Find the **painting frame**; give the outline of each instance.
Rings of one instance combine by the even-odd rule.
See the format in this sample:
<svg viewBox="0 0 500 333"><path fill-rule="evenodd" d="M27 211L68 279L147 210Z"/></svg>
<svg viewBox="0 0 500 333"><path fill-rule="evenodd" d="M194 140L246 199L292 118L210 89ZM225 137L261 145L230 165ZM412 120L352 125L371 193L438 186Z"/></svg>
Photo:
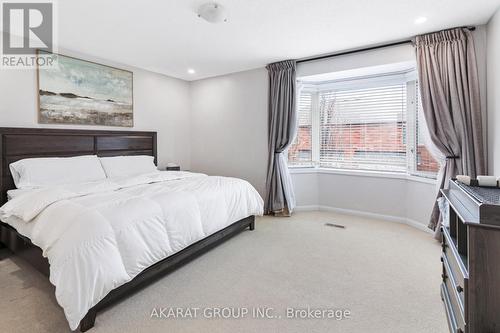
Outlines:
<svg viewBox="0 0 500 333"><path fill-rule="evenodd" d="M131 115L130 124L125 125L119 124L110 124L88 123L56 122L44 121L42 114L41 91L41 73L44 69L40 67L37 60L36 69L36 83L37 105L36 111L37 113L37 120L38 124L47 125L86 126L120 127L123 128L134 128L134 73L133 71L88 60L55 52L50 52L38 49L36 53L37 58L43 55L54 55L58 57L62 57L100 67L108 68L112 70L130 74L130 101Z"/></svg>

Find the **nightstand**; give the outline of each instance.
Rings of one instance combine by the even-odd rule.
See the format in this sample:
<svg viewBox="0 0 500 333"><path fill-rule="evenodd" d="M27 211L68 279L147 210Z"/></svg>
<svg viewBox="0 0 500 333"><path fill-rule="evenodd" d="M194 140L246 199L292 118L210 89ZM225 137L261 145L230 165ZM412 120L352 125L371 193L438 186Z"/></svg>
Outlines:
<svg viewBox="0 0 500 333"><path fill-rule="evenodd" d="M180 171L180 166L167 166L166 169L166 171Z"/></svg>

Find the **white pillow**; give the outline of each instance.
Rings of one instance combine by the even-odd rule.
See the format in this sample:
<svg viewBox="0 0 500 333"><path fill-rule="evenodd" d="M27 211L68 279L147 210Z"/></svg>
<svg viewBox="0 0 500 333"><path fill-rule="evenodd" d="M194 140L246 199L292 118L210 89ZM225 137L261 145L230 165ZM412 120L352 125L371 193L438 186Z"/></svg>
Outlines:
<svg viewBox="0 0 500 333"><path fill-rule="evenodd" d="M101 157L100 160L103 168L108 178L113 178L126 177L133 176L141 174L149 173L157 171L157 167L154 163L154 156L139 155L137 156L127 156L105 157Z"/></svg>
<svg viewBox="0 0 500 333"><path fill-rule="evenodd" d="M85 156L54 158L29 158L20 160L10 164L10 170L15 184L18 189L29 189L57 185L69 184L96 181L106 179L106 176L97 156L93 155L85 155Z"/></svg>

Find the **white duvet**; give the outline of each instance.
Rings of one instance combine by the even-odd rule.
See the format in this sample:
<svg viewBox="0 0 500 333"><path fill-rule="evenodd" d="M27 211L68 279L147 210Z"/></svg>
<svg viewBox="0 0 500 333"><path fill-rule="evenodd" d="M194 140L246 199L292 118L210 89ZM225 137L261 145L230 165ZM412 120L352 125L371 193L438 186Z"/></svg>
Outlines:
<svg viewBox="0 0 500 333"><path fill-rule="evenodd" d="M12 197L0 210L0 219L16 228L18 232L30 238L34 244L42 249L50 264L50 281L56 288L56 299L63 309L71 329L75 330L86 313L112 290L129 281L146 268L199 240L245 217L263 214L263 201L255 189L247 182L236 178L212 177L197 173L163 171L120 180L107 180L99 182L26 191Z"/></svg>

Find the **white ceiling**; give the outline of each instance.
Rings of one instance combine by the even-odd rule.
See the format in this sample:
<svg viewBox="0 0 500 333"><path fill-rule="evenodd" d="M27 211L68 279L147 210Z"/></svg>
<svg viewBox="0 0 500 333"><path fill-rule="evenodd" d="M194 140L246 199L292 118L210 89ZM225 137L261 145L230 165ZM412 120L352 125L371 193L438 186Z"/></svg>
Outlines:
<svg viewBox="0 0 500 333"><path fill-rule="evenodd" d="M196 8L209 0L59 0L58 5L59 32L58 37L60 47L92 56L145 69L188 80L193 80L261 67L268 63L289 58L299 58L359 47L406 38L420 33L458 26L485 24L500 5L500 0L218 0L227 10L229 22L221 24L210 24L196 17ZM413 22L421 16L427 17L427 21L419 26ZM195 68L196 74L187 74L187 68Z"/></svg>

